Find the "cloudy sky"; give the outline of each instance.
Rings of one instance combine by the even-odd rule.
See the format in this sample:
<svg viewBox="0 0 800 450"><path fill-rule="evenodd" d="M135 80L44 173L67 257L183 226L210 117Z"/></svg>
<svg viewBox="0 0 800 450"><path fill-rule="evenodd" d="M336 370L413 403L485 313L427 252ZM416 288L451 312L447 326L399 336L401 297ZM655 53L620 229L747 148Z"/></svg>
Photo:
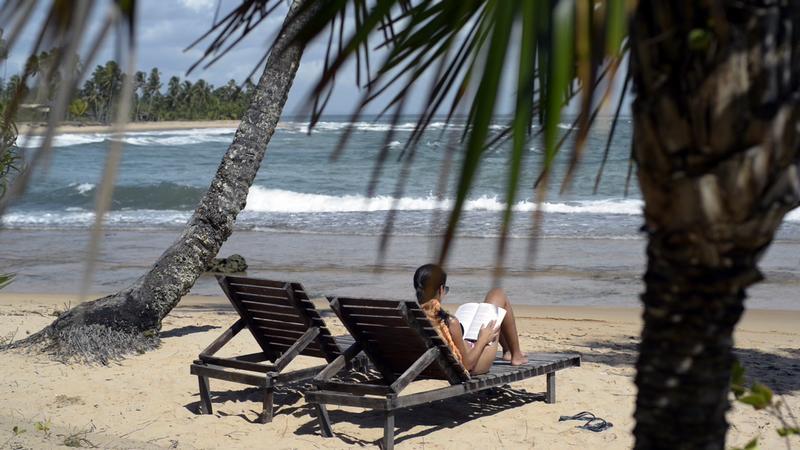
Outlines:
<svg viewBox="0 0 800 450"><path fill-rule="evenodd" d="M185 51L186 47L211 27L219 0L139 0L137 31L138 41L137 67L147 72L154 67L159 68L164 84L173 75L194 80L202 78L215 85L221 85L232 79L242 82L251 72L255 64L262 56L280 26L287 8L278 11L255 30L232 51L208 69L198 68L187 77L186 71L199 58L209 41L203 42L195 48ZM306 49L288 101L286 112L292 114L303 113L308 103L308 93L320 74L324 59L324 42L315 42ZM359 93L352 76L341 77L327 110L331 114L346 114L351 112ZM35 38L33 28L25 31L9 57L5 76L19 72ZM109 59L114 59L113 46L110 41L93 64L103 63ZM239 0L222 0L219 6L221 15L227 14ZM419 109L422 95L413 95L409 105L412 113ZM501 95L501 113L509 109L511 95ZM95 26L100 22L100 16L89 19ZM368 108L368 112L375 112L380 109L376 106ZM348 69L351 74L355 74L352 65ZM515 72L514 68L509 68L509 75ZM36 17L44 18L40 10Z"/></svg>

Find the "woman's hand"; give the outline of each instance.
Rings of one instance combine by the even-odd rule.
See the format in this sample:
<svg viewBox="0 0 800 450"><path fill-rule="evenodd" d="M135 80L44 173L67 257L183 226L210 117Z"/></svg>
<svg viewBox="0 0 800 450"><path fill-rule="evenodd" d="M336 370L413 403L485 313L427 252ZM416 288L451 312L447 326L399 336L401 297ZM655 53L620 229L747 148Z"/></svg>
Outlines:
<svg viewBox="0 0 800 450"><path fill-rule="evenodd" d="M484 346L494 341L498 337L499 333L499 329L495 329L495 321L493 320L481 327L478 336L476 343L481 346Z"/></svg>

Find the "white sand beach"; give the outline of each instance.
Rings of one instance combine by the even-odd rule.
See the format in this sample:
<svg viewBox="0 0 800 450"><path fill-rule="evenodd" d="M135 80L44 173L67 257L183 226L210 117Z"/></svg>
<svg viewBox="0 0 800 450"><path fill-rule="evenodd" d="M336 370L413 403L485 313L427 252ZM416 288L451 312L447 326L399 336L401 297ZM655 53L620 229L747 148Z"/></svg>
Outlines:
<svg viewBox="0 0 800 450"><path fill-rule="evenodd" d="M211 380L214 415L197 415L198 391L197 379L189 374L189 365L198 353L237 318L223 297L189 296L165 320L160 349L104 366L65 365L40 355L4 353L0 373L3 406L0 410L0 448L58 448L78 441L104 448L336 448L373 447L382 437L382 416L350 407L330 409L336 438L324 439L319 435L316 421L302 397L302 386L283 389L276 394L276 417L270 425L255 422L262 406L259 391L241 385ZM517 312L523 349L533 352L575 352L582 355L582 367L560 371L557 376L557 404L543 402L544 376L514 383L500 397L486 394L462 397L402 411L397 415L396 442L398 448L420 449L471 448L629 448L632 444L633 413L636 390L633 383L635 354L640 324L638 308L547 307L518 306ZM800 311L748 310L736 334L737 353L751 375L770 386L796 411L800 405L800 379L795 375L800 367L800 333L796 328ZM76 300L68 295L0 294L0 337L18 339L42 328L53 319L53 313ZM760 435L762 448L777 448L784 445L775 432L778 425L773 417L737 403L728 415L731 425L727 443L739 446ZM587 409L615 425L600 434L576 428L577 422L558 422L558 416L574 414ZM241 333L224 352L253 352L257 345L247 333ZM429 381L411 384L415 391L442 383ZM334 318L325 316L335 334L344 331ZM296 367L318 363L315 359L302 357ZM317 307L324 308L324 300L317 300Z"/></svg>

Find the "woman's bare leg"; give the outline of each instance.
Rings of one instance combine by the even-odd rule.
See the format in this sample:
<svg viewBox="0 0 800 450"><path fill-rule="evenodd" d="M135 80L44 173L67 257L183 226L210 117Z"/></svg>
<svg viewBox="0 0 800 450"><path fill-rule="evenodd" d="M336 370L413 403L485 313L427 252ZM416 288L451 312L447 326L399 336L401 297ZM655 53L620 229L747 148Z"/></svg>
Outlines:
<svg viewBox="0 0 800 450"><path fill-rule="evenodd" d="M487 373L490 369L495 359L498 347L498 343L496 341L487 345L484 350L481 354L474 368L470 373L476 375Z"/></svg>
<svg viewBox="0 0 800 450"><path fill-rule="evenodd" d="M504 291L500 288L493 288L486 294L485 303L491 303L506 310L506 315L501 324L500 333L500 343L503 349L505 359L510 361L512 365L521 365L527 363L528 360L525 354L521 351L514 313L510 301Z"/></svg>

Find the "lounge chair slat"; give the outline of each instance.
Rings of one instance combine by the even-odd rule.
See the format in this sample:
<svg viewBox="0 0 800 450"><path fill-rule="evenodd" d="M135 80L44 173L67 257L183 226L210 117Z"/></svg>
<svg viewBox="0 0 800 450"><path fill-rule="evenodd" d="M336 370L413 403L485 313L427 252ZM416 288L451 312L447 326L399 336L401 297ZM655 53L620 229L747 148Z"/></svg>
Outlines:
<svg viewBox="0 0 800 450"><path fill-rule="evenodd" d="M268 287L281 288L286 284L282 281L276 281L272 280L249 278L250 277L232 276L229 275L224 277L230 284L243 284Z"/></svg>
<svg viewBox="0 0 800 450"><path fill-rule="evenodd" d="M380 398L349 394L348 393L324 390L314 390L305 392L306 400L310 402L317 403L333 404L341 406L346 406L367 408L375 410L387 410L388 404L386 398Z"/></svg>
<svg viewBox="0 0 800 450"><path fill-rule="evenodd" d="M277 322L280 324L285 324L290 323L303 326L307 328L306 324L307 322L300 316L293 316L286 314L276 314L260 311L253 311L249 313L261 322ZM320 318L315 318L310 321L312 326L322 327L324 325L324 321Z"/></svg>
<svg viewBox="0 0 800 450"><path fill-rule="evenodd" d="M190 374L198 376L206 377L255 386L260 387L265 387L266 383L264 375L257 375L250 373L237 372L220 366L208 364L199 364L195 363L190 366Z"/></svg>
<svg viewBox="0 0 800 450"><path fill-rule="evenodd" d="M398 301L392 300L379 300L367 299L344 297L338 297L341 304L346 307L351 308L358 306L366 306L378 308L397 308Z"/></svg>
<svg viewBox="0 0 800 450"><path fill-rule="evenodd" d="M281 327L285 329L304 331L308 328L304 324L293 321L286 320L284 321L272 316L268 318L266 317L253 317L254 324L258 327L263 327L270 328Z"/></svg>
<svg viewBox="0 0 800 450"><path fill-rule="evenodd" d="M320 390L325 390L350 393L354 394L373 395L383 396L391 392L391 390L388 386L382 385L363 383L350 383L328 382L319 382L317 385Z"/></svg>
<svg viewBox="0 0 800 450"><path fill-rule="evenodd" d="M238 299L244 304L249 306L252 305L272 305L293 308L293 305L290 304L287 298L283 298L270 296L266 296L248 293L237 292L236 294Z"/></svg>
<svg viewBox="0 0 800 450"><path fill-rule="evenodd" d="M282 288L277 288L253 286L238 284L231 284L231 290L238 294L248 294L256 296L266 297L268 298L287 299L288 297L287 293Z"/></svg>
<svg viewBox="0 0 800 450"><path fill-rule="evenodd" d="M357 314L352 314L351 317L356 323L362 324L366 324L381 325L395 327L406 327L405 321L402 317L398 316L394 317L388 316L372 316Z"/></svg>
<svg viewBox="0 0 800 450"><path fill-rule="evenodd" d="M280 298L286 298L286 291L284 288L285 284L278 287L268 286L261 286L251 283L230 283L231 290L237 293L247 293L259 295L270 296ZM308 300L308 297L303 290L297 290L295 295L304 300Z"/></svg>
<svg viewBox="0 0 800 450"><path fill-rule="evenodd" d="M386 338L391 337L401 339L408 339L416 341L418 340L418 335L412 330L408 328L392 327L374 326L362 324L358 324L360 328L365 335L374 339L379 339L383 338L381 342L386 342ZM391 343L392 346L402 345L406 345L406 342L396 341ZM421 344L419 345L423 346L425 345Z"/></svg>
<svg viewBox="0 0 800 450"><path fill-rule="evenodd" d="M249 311L256 311L268 313L283 314L289 314L296 317L301 317L294 305L279 305L267 303L255 302L247 300L242 300L241 305Z"/></svg>
<svg viewBox="0 0 800 450"><path fill-rule="evenodd" d="M297 337L278 336L271 334L263 334L269 340L270 344L281 342L290 344L296 341ZM309 345L318 347L318 342L314 341Z"/></svg>
<svg viewBox="0 0 800 450"><path fill-rule="evenodd" d="M252 371L263 373L267 373L274 370L273 365L267 365L251 362L238 360L231 358L224 358L201 354L199 357L201 361L208 364L212 364L220 366L233 368Z"/></svg>
<svg viewBox="0 0 800 450"><path fill-rule="evenodd" d="M246 304L251 305L263 304L266 305L274 305L278 307L297 308L289 299L285 298L261 295L246 293L236 293L237 297L241 300L246 302ZM309 300L300 300L299 302L305 312L315 311L313 303Z"/></svg>

